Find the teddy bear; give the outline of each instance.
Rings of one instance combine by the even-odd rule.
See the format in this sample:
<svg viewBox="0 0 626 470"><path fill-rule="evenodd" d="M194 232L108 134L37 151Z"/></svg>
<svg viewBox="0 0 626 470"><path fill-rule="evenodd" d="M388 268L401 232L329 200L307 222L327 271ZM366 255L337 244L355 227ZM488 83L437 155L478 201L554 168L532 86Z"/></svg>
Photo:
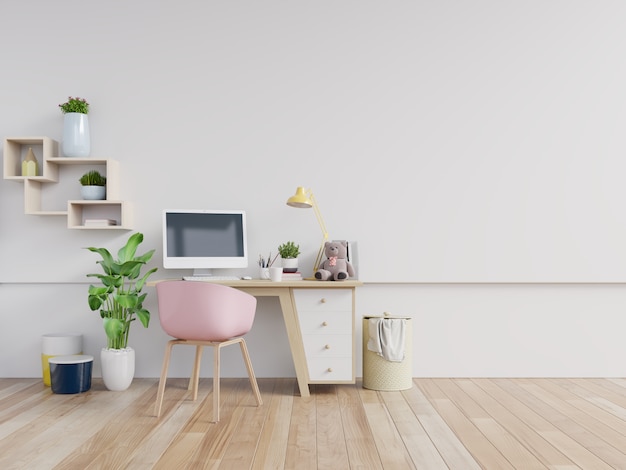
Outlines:
<svg viewBox="0 0 626 470"><path fill-rule="evenodd" d="M324 252L327 257L325 261L321 263L318 269L315 273L315 279L323 281L329 280L332 281L343 281L354 275L354 270L350 262L346 259L347 251L347 242L340 242L334 241L332 242L326 242L324 246Z"/></svg>

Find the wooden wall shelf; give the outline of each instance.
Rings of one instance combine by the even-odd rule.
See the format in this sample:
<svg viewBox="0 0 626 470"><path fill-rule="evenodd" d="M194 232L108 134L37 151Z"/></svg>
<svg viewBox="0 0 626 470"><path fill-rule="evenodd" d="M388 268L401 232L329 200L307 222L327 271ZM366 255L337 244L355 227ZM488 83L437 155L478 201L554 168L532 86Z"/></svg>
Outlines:
<svg viewBox="0 0 626 470"><path fill-rule="evenodd" d="M13 137L4 139L4 178L24 183L24 210L26 215L55 215L67 216L69 229L103 229L130 230L132 224L130 203L119 200L119 165L117 161L110 159L57 157L59 147L58 142L48 137ZM60 169L68 165L82 165L87 167L97 166L103 168L107 181L105 200L70 200L67 204L67 210L42 210L42 189L44 185L58 182ZM38 158L39 167L37 176L22 176L21 168L22 162L29 148L33 149ZM116 221L115 225L103 226L85 225L85 219L110 219Z"/></svg>

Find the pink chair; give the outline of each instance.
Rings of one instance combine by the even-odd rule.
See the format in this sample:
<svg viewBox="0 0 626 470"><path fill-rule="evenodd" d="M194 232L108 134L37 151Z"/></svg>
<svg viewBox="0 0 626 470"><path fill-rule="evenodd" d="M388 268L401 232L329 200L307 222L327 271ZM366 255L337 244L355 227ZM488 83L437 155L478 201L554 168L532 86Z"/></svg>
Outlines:
<svg viewBox="0 0 626 470"><path fill-rule="evenodd" d="M167 343L158 390L155 410L156 416L160 416L170 358L173 346L178 344L196 346L195 361L188 388L193 391L193 400L197 400L200 365L203 346L214 346L213 409L214 422L219 421L220 385L220 351L223 346L239 343L257 404L263 404L246 345L242 336L249 332L253 324L256 310L256 298L246 293L231 287L207 282L185 281L164 281L156 284L160 322L164 331L175 338Z"/></svg>

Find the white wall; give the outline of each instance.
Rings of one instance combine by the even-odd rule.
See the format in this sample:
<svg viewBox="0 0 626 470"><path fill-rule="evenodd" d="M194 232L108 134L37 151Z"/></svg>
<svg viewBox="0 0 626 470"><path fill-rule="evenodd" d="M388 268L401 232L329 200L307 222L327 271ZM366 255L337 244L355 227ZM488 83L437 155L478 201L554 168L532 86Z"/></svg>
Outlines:
<svg viewBox="0 0 626 470"><path fill-rule="evenodd" d="M3 46L0 128L1 137L48 136L60 141L62 116L56 105L71 95L89 99L93 156L120 160L122 197L134 204L135 229L145 234L144 249L157 249L153 265L160 266L160 213L164 207L247 209L251 254L265 253L291 238L304 247L303 267L309 270L321 237L312 213L288 208L283 202L300 184L314 189L332 237L359 240L360 266L366 281L415 279L405 273L419 272L418 283L367 283L357 294L358 374L361 366L360 317L385 311L414 317L415 376L625 376L626 345L619 338L625 326L626 288L622 283L497 283L511 278L478 276L489 283L427 283L444 279L473 280L473 269L503 274L502 262L527 274L528 245L516 249L507 226L554 242L555 235L585 229L582 239L569 238L567 251L539 256L553 281L597 280L599 267L619 274L626 251L617 243L624 231L615 179L625 144L620 136L626 121L623 90L613 94L616 84L625 82L623 61L612 60L613 52L626 44L626 33L614 23L626 13L620 2L551 1L532 6L491 1L457 2L344 2L299 4L273 1L209 2L111 2L95 4L74 0L59 3L5 1L0 39ZM96 269L94 255L81 248L87 246L118 247L128 233L67 230L64 217L24 216L22 184L0 179L0 312L2 353L12 359L0 361L1 377L39 376L40 335L55 332L79 332L85 335L85 352L95 355L105 341L98 318L87 309L85 274ZM258 376L294 376L277 302L260 298L258 318L249 340ZM154 296L150 298L154 322L147 331L135 325L131 336L138 353L137 376L158 376L166 336L159 330ZM571 75L576 87L558 80L549 87L521 87L514 67L527 65L544 70L542 77ZM552 183L566 192L545 204L554 211L516 219L522 199L539 211L533 187L547 197ZM560 184L558 161L567 166L569 155L576 166L563 168L565 174L581 176L584 168L605 179L577 190L576 177ZM416 191L421 202L410 211L396 197ZM235 354L228 354L226 374L245 373ZM511 73L481 85L503 62ZM182 351L173 365L173 376L187 373ZM475 219L466 210L483 205L493 208ZM551 106L524 107L520 121L520 105L531 99ZM498 154L506 155L508 164L491 165ZM525 197L509 191L531 185ZM479 182L499 182L470 193ZM569 266L577 275L558 279ZM159 270L158 278L180 275ZM348 202L351 193L366 204ZM498 25L513 25L514 36ZM497 232L504 242L483 235ZM592 47L611 45L596 54ZM457 237L463 228L472 236ZM58 183L71 187L73 178ZM532 154L532 171L525 163ZM55 200L54 190L43 195ZM512 51L500 44L516 44Z"/></svg>
<svg viewBox="0 0 626 470"><path fill-rule="evenodd" d="M624 312L626 308L626 287L619 285L376 285L360 287L357 297L357 375L361 374L362 357L361 328L362 316L388 312L412 317L414 349L413 372L415 376L437 377L498 376L624 376ZM3 330L2 349L5 359L0 362L0 377L35 377L40 375L41 335L56 332L84 334L84 352L97 357L104 342L102 329L96 315L86 308L86 285L2 284L0 288ZM285 330L278 304L274 299L260 298L256 323L247 338L257 375L261 377L295 377ZM131 333L131 344L137 351L137 377L158 377L167 336L159 328L155 300L153 295L148 305L154 313L152 324L148 330L135 326ZM244 376L245 371L237 348L225 351L225 376ZM171 367L172 375L184 376L189 370L193 353L182 348L176 355ZM211 353L207 353L202 373L211 372ZM94 373L100 374L99 363L96 359Z"/></svg>

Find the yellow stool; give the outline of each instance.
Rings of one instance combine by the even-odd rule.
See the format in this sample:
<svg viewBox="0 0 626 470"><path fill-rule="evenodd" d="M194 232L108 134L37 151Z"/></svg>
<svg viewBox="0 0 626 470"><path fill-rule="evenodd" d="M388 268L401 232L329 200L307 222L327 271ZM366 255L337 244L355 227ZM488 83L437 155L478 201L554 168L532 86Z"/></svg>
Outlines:
<svg viewBox="0 0 626 470"><path fill-rule="evenodd" d="M50 370L49 359L56 356L77 355L82 354L82 335L68 334L47 334L42 337L42 352L41 356L43 379L44 385L51 386Z"/></svg>

